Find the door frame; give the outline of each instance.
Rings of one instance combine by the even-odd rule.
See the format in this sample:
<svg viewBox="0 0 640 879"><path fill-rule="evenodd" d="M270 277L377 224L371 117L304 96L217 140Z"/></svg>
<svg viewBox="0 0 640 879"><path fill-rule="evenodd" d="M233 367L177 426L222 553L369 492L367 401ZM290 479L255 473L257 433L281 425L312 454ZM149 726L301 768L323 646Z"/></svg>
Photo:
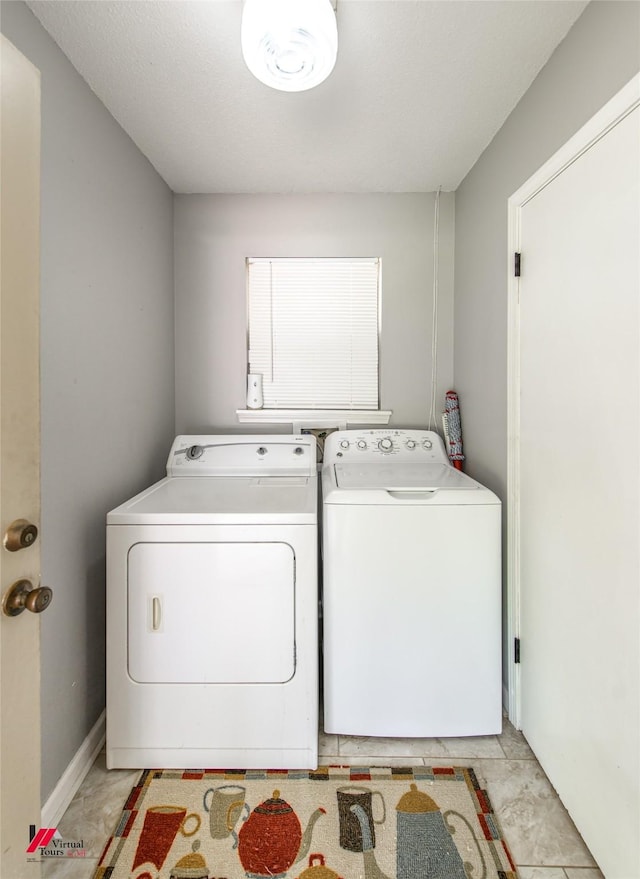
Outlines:
<svg viewBox="0 0 640 879"><path fill-rule="evenodd" d="M4 538L10 523L25 518L40 529L40 393L39 370L41 83L40 71L1 33L0 54L2 61L2 108L4 125L2 136L2 278L0 361L2 405L0 447L0 466L2 470L1 529ZM3 789L0 805L0 873L10 879L41 876L39 851L28 852L31 825L36 830L41 821L40 776L42 746L40 704L40 615L28 612L13 616L0 613L0 707L8 709L2 711L0 759ZM40 539L12 552L6 542L0 549L0 573L3 598L11 584L26 579L37 588L40 584Z"/></svg>
<svg viewBox="0 0 640 879"><path fill-rule="evenodd" d="M508 356L507 422L508 434L507 457L507 597L508 715L516 729L521 729L521 682L520 665L515 662L515 639L519 637L521 628L521 600L520 541L521 529L520 506L521 496L520 471L520 282L514 271L514 255L521 252L521 219L523 207L567 168L578 159L623 119L640 105L640 73L635 76L513 194L508 200L507 256L508 260ZM522 255L522 265L526 271L526 254Z"/></svg>

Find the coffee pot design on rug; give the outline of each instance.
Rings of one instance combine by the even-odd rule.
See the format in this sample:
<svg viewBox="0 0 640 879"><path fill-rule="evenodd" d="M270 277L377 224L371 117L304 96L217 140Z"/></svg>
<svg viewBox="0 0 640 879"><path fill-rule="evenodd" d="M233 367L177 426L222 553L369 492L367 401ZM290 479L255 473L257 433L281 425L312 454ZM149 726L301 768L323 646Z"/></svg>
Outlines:
<svg viewBox="0 0 640 879"><path fill-rule="evenodd" d="M487 871L483 853L472 827L463 815L451 808L443 814L433 799L427 794L418 790L416 784L412 783L409 791L402 796L396 807L397 813L397 879L467 879L471 876L485 879ZM452 815L458 817L468 829L471 839L476 843L481 865L481 873L477 872L469 861L464 861L461 852L454 841L455 826L449 822Z"/></svg>
<svg viewBox="0 0 640 879"><path fill-rule="evenodd" d="M516 879L516 870L486 793L480 786L472 769L465 767L403 767L399 768L321 767L317 771L146 770L125 804L121 818L101 857L94 879Z"/></svg>
<svg viewBox="0 0 640 879"><path fill-rule="evenodd" d="M240 830L238 844L238 855L247 877L251 879L274 879L285 876L291 866L304 858L309 851L313 829L316 822L327 811L321 807L316 808L309 818L306 828L303 834L299 819L289 803L280 797L280 790L274 790L272 796L256 807Z"/></svg>

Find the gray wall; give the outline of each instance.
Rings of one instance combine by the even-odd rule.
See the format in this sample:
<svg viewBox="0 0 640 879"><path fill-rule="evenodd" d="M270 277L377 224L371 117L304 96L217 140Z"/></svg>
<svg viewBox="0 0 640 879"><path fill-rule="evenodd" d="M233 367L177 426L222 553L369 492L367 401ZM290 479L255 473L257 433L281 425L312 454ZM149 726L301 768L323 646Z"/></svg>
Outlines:
<svg viewBox="0 0 640 879"><path fill-rule="evenodd" d="M455 275L455 382L461 401L465 451L469 472L506 498L507 462L507 199L640 69L640 5L636 2L592 2L567 35L456 192Z"/></svg>
<svg viewBox="0 0 640 879"><path fill-rule="evenodd" d="M565 38L456 192L455 275L455 383L460 397L467 471L493 489L505 502L507 489L507 269L507 199L640 69L640 5L636 2L592 2ZM504 645L505 678L507 649Z"/></svg>
<svg viewBox="0 0 640 879"><path fill-rule="evenodd" d="M54 601L42 618L42 657L43 801L47 798L105 705L105 512L162 475L173 432L174 404L173 270L172 261L172 193L66 59L23 2L3 2L2 31L42 72L41 344L42 404L42 580L54 589Z"/></svg>
<svg viewBox="0 0 640 879"><path fill-rule="evenodd" d="M382 262L381 408L393 410L392 425L425 428L430 405L434 193L417 194L327 195L177 195L175 203L176 351L176 433L219 430L225 432L251 432L250 426L239 425L234 410L246 407L246 257L357 256L381 256ZM453 257L454 196L443 192L440 201L439 368L438 411L442 410L444 394L452 380ZM290 431L290 427L267 426L253 429L257 432Z"/></svg>

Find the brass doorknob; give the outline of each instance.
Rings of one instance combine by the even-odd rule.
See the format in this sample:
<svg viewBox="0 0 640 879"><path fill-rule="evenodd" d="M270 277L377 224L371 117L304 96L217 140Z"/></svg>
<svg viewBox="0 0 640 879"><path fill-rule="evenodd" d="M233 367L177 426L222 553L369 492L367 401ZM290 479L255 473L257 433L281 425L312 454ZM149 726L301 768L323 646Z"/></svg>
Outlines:
<svg viewBox="0 0 640 879"><path fill-rule="evenodd" d="M34 588L30 580L22 579L17 581L8 589L3 598L2 605L3 612L9 616L16 616L22 613L25 609L35 613L41 613L48 607L52 599L52 590L48 587L40 587Z"/></svg>
<svg viewBox="0 0 640 879"><path fill-rule="evenodd" d="M38 530L36 526L25 519L17 519L10 524L7 529L4 536L3 542L6 549L12 552L32 546L37 538L38 534Z"/></svg>

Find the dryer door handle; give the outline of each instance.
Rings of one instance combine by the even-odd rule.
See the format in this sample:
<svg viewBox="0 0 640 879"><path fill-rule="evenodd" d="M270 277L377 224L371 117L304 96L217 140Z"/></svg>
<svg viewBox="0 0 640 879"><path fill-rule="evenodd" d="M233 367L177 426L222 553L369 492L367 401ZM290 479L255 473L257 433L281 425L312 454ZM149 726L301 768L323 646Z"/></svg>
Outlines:
<svg viewBox="0 0 640 879"><path fill-rule="evenodd" d="M159 631L162 624L162 604L159 596L153 596L152 601L152 631Z"/></svg>

